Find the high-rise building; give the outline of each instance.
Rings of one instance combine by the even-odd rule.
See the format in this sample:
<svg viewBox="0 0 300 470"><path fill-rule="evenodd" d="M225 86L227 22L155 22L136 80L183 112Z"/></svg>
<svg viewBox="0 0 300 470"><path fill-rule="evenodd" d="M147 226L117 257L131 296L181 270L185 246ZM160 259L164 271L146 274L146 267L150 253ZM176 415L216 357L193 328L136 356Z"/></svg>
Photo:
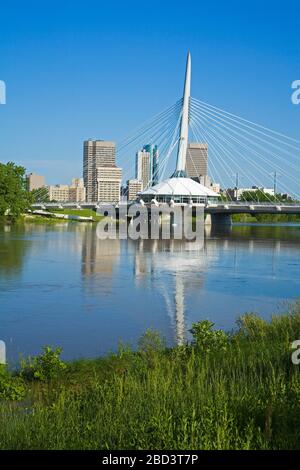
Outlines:
<svg viewBox="0 0 300 470"><path fill-rule="evenodd" d="M132 179L127 181L127 195L128 201L133 201L137 199L137 192L138 194L142 190L143 182L136 179Z"/></svg>
<svg viewBox="0 0 300 470"><path fill-rule="evenodd" d="M157 145L148 144L143 146L142 150L137 152L136 157L136 179L143 182L143 189L145 189L149 186L152 186L158 183L159 179L159 153Z"/></svg>
<svg viewBox="0 0 300 470"><path fill-rule="evenodd" d="M31 173L26 176L26 182L27 190L30 191L38 189L45 187L45 177L34 173Z"/></svg>
<svg viewBox="0 0 300 470"><path fill-rule="evenodd" d="M83 160L83 171L84 185L86 189L86 198L87 202L96 202L98 197L97 174L97 168L105 166L115 167L115 156L116 150L114 142L101 140L91 140L84 141Z"/></svg>
<svg viewBox="0 0 300 470"><path fill-rule="evenodd" d="M98 166L97 169L97 201L103 202L107 202L111 203L120 201L120 193L122 177L122 169L115 166Z"/></svg>
<svg viewBox="0 0 300 470"><path fill-rule="evenodd" d="M143 147L143 151L144 150L150 154L150 185L153 186L158 183L159 179L159 153L157 145L149 144L148 144Z"/></svg>
<svg viewBox="0 0 300 470"><path fill-rule="evenodd" d="M192 142L188 144L186 155L186 172L188 177L199 180L200 176L207 176L208 156L208 145L205 143L192 143Z"/></svg>
<svg viewBox="0 0 300 470"><path fill-rule="evenodd" d="M151 171L150 152L147 152L144 147L142 150L137 152L136 157L136 179L142 182L143 189L145 189L149 186L151 178Z"/></svg>

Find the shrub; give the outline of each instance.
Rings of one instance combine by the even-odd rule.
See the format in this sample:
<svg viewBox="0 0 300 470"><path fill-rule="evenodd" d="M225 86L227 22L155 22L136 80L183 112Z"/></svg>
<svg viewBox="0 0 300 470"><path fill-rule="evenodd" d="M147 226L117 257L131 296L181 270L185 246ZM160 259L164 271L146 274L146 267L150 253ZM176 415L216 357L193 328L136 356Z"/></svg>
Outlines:
<svg viewBox="0 0 300 470"><path fill-rule="evenodd" d="M57 378L61 372L65 370L67 366L60 358L62 350L61 348L52 349L50 346L45 346L42 354L28 360L28 362L23 362L21 365L22 371L22 375L30 379L34 379L42 381L45 381Z"/></svg>
<svg viewBox="0 0 300 470"><path fill-rule="evenodd" d="M228 335L222 330L213 330L214 323L207 320L204 320L197 323L193 323L190 331L193 337L192 345L203 352L211 352L221 350L226 350L228 343Z"/></svg>
<svg viewBox="0 0 300 470"><path fill-rule="evenodd" d="M18 377L14 377L9 374L6 369L5 365L0 365L0 400L6 400L19 401L23 399L25 395L25 387L22 379Z"/></svg>

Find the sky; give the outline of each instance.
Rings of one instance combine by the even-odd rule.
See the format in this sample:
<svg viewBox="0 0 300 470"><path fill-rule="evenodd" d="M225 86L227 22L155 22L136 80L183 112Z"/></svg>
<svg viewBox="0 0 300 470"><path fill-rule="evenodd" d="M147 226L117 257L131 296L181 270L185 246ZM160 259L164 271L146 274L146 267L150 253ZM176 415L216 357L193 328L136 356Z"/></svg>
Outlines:
<svg viewBox="0 0 300 470"><path fill-rule="evenodd" d="M48 184L68 184L73 177L82 175L82 142L88 138L120 141L142 122L171 105L181 97L187 50L192 52L192 93L194 97L296 138L300 138L300 107L291 103L291 83L300 78L300 3L295 1L222 1L206 2L185 0L117 1L73 0L15 1L0 3L0 80L6 81L6 105L0 105L0 162L14 161L25 166L28 171L45 175Z"/></svg>

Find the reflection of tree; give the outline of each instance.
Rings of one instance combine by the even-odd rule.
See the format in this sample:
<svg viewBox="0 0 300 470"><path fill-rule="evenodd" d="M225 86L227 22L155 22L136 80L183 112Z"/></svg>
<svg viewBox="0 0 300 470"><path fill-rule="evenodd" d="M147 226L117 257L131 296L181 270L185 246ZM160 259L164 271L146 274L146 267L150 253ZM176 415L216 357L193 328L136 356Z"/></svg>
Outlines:
<svg viewBox="0 0 300 470"><path fill-rule="evenodd" d="M14 276L20 275L23 265L25 256L27 252L29 247L31 246L31 242L18 237L12 236L11 232L13 229L13 235L23 235L24 231L24 228L20 226L16 226L12 228L9 226L5 226L0 229L0 274L1 278L10 278Z"/></svg>

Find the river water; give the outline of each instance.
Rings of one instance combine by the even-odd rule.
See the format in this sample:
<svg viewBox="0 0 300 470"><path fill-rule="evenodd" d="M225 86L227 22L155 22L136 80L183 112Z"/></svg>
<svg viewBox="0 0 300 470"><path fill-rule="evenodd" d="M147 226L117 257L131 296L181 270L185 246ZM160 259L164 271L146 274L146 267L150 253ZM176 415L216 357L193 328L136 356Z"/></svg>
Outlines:
<svg viewBox="0 0 300 470"><path fill-rule="evenodd" d="M246 312L256 312L267 318L285 309L287 303L300 298L300 225L282 226L235 226L214 232L207 226L204 246L196 243L171 240L104 240L97 239L95 228L87 224L73 223L59 225L0 226L0 340L5 340L8 360L15 365L21 355L27 356L37 354L43 345L62 346L64 359L98 356L117 349L119 342L128 343L135 347L140 336L149 328L159 330L169 345L182 343L188 339L192 323L204 319L210 319L219 328L232 329L238 316Z"/></svg>

